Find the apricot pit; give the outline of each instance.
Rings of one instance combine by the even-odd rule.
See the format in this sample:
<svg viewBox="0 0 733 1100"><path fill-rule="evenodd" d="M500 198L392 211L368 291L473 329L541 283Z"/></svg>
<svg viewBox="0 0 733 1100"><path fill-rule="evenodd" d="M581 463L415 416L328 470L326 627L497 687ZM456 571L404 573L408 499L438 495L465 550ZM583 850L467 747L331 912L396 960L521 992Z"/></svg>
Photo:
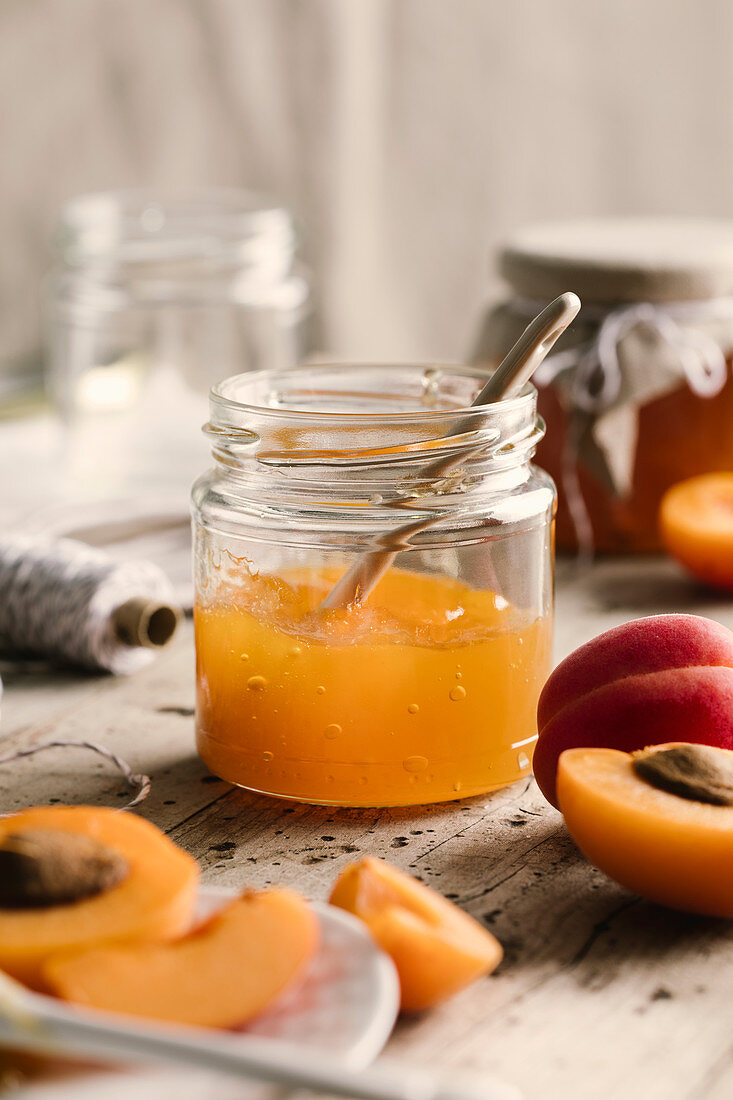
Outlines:
<svg viewBox="0 0 733 1100"><path fill-rule="evenodd" d="M716 805L733 805L733 756L729 757L709 746L681 744L652 751L646 750L632 754L632 763L635 771L640 777L658 788L688 799Z"/></svg>
<svg viewBox="0 0 733 1100"><path fill-rule="evenodd" d="M7 834L0 843L0 907L39 908L72 902L97 894L118 884L128 873L127 861L120 853L83 834L46 829L36 829Z"/></svg>

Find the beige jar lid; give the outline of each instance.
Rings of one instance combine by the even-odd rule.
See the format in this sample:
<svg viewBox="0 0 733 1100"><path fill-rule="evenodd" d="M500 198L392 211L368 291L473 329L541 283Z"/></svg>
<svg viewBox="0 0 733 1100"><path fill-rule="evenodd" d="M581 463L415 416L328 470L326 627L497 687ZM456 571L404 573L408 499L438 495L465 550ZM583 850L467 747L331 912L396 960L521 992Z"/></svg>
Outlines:
<svg viewBox="0 0 733 1100"><path fill-rule="evenodd" d="M720 219L643 217L627 218L578 219L526 226L511 237L499 254L500 271L518 295L543 301L571 289L584 301L605 303L693 301L733 295L733 221Z"/></svg>

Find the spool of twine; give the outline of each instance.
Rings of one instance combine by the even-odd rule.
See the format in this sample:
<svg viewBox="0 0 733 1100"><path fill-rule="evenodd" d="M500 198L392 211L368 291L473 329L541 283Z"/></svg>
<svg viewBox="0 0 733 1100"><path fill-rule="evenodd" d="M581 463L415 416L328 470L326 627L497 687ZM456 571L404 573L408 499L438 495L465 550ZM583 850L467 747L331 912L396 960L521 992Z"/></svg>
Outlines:
<svg viewBox="0 0 733 1100"><path fill-rule="evenodd" d="M128 675L144 667L153 659L155 651L171 640L182 615L174 600L172 587L161 569L149 562L116 563L103 552L71 540L42 540L27 535L0 539L0 652L11 657L42 657L58 663Z"/></svg>

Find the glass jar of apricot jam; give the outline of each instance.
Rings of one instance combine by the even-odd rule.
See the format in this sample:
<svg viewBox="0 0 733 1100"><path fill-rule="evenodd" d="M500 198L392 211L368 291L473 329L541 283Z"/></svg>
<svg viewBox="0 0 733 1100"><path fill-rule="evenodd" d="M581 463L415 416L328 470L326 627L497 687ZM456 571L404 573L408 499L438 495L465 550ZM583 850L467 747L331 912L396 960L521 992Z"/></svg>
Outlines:
<svg viewBox="0 0 733 1100"><path fill-rule="evenodd" d="M475 408L469 407L487 378L483 370L460 367L328 365L244 374L228 379L211 390L208 426L215 466L193 488L197 678L197 744L201 758L216 775L243 788L298 801L347 806L395 806L457 799L498 788L529 775L536 734L536 703L551 662L554 485L531 461L543 429L531 384L518 397ZM325 599L352 565L377 549L390 565L372 589L339 606ZM429 465L446 458L458 459L444 476L429 475Z"/></svg>
<svg viewBox="0 0 733 1100"><path fill-rule="evenodd" d="M584 303L579 319L561 338L534 377L539 391L539 410L548 427L537 456L558 483L557 543L560 549L611 553L657 552L662 548L657 514L663 495L673 484L701 474L733 470L733 220L681 217L607 217L529 225L515 232L501 250L497 262L510 294L488 308L472 354L476 362L488 369L500 361L542 305L570 287Z"/></svg>

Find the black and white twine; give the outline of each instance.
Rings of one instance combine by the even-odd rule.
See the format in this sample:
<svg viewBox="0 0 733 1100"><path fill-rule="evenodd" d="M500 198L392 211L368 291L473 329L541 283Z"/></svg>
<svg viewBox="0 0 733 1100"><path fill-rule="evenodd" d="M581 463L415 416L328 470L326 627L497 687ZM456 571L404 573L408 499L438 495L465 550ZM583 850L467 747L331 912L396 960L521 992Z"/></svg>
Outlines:
<svg viewBox="0 0 733 1100"><path fill-rule="evenodd" d="M139 670L152 660L154 651L140 646L126 645L118 636L113 618L114 611L129 599L136 597L175 603L172 587L163 572L154 564L146 562L116 563L99 550L71 540L40 540L35 537L0 538L0 651L12 656L36 655L90 669L126 674Z"/></svg>

